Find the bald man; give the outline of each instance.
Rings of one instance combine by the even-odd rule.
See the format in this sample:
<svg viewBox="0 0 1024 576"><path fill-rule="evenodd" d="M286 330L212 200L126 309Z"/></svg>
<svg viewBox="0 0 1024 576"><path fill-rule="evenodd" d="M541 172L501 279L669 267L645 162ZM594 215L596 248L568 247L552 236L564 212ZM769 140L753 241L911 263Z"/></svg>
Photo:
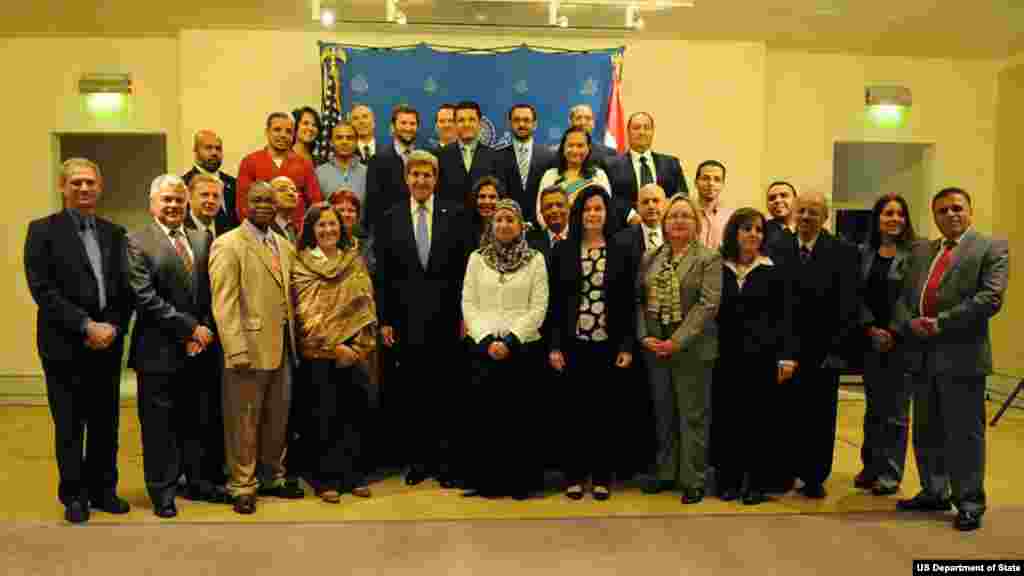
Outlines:
<svg viewBox="0 0 1024 576"><path fill-rule="evenodd" d="M857 290L858 253L853 246L831 234L823 228L830 215L828 200L819 190L800 195L796 202L797 232L787 246L775 251L771 256L788 270L794 297L793 324L799 350L794 378L782 393L788 396L792 414L779 414L779 424L790 426L787 445L779 448L778 454L789 453L792 459L790 467L794 475L803 481L802 495L817 500L826 496L824 484L831 472L835 439L841 352L852 346L852 337L858 311Z"/></svg>
<svg viewBox="0 0 1024 576"><path fill-rule="evenodd" d="M198 174L205 174L218 180L223 184L222 195L222 202L214 218L215 235L219 235L231 230L239 225L236 210L236 195L237 183L234 177L220 170L223 159L223 141L214 131L205 129L196 132L193 145L194 159L194 167L182 176L182 180L189 186L193 177Z"/></svg>

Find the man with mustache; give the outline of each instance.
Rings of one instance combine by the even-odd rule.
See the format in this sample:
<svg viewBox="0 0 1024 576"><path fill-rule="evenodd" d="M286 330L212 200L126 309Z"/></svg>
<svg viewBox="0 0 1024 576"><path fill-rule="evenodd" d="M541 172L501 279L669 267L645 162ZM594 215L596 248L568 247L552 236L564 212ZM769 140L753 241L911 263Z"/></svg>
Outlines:
<svg viewBox="0 0 1024 576"><path fill-rule="evenodd" d="M500 175L508 191L509 197L516 200L523 209L523 215L526 221L534 221L537 196L541 178L547 169L557 164L555 155L549 148L538 143L534 137L537 127L536 109L530 104L524 103L513 105L508 112L508 121L512 131L513 139L511 145L497 152Z"/></svg>
<svg viewBox="0 0 1024 576"><path fill-rule="evenodd" d="M209 246L213 239L204 231L184 228L188 189L179 177L168 174L155 178L150 189L150 211L154 221L134 232L128 238L129 279L135 299L137 316L128 363L138 374L138 405L142 436L146 486L157 517L170 518L178 515L174 501L177 479L184 471L195 497L224 501L209 479L204 484L201 453L204 438L198 411L200 395L204 392L205 379L199 369L205 365L195 358L210 346L215 338L211 314L208 269Z"/></svg>
<svg viewBox="0 0 1024 576"><path fill-rule="evenodd" d="M268 182L279 176L287 176L296 187L298 198L291 217L295 230L300 231L304 214L307 207L322 200L322 195L312 162L294 152L292 148L294 140L294 121L290 115L282 112L274 112L268 116L265 132L268 144L265 148L251 153L242 160L238 172L237 214L240 221L245 219L249 210L247 197L249 186L257 180Z"/></svg>
<svg viewBox="0 0 1024 576"><path fill-rule="evenodd" d="M1010 264L1007 239L993 239L972 227L973 210L970 195L963 189L952 187L940 190L931 201L934 220L942 235L941 239L916 245L913 251L902 294L895 305L892 329L908 340L907 366L914 379L913 425L912 440L923 490L913 498L897 502L897 508L909 511L948 511L954 503L959 510L953 527L965 532L979 528L987 505L984 487L985 443L985 377L992 372L992 361L989 320L1001 310L1007 288Z"/></svg>
<svg viewBox="0 0 1024 576"><path fill-rule="evenodd" d="M227 488L234 502L234 510L241 515L255 513L257 493L285 498L303 498L301 487L287 484L284 462L293 366L297 365L294 329L294 312L290 287L290 277L295 251L291 243L270 228L276 213L274 192L267 182L257 181L249 188L248 198L251 208L245 221L236 229L217 238L210 251L210 275L213 313L224 353L223 391L225 440L230 479ZM262 464L268 474L261 481L257 476L257 464Z"/></svg>
<svg viewBox="0 0 1024 576"><path fill-rule="evenodd" d="M212 177L221 183L220 201L213 215L213 224L209 227L214 235L221 234L237 227L239 223L236 208L236 196L237 182L234 177L220 170L223 159L223 143L221 138L214 132L210 130L198 130L194 137L194 166L182 176L183 182L191 188L192 178L200 174ZM198 213L193 206L192 213ZM186 219L186 227L190 220Z"/></svg>
<svg viewBox="0 0 1024 576"><path fill-rule="evenodd" d="M70 158L63 163L58 183L64 199L64 210L30 223L24 249L25 272L29 291L39 307L37 318L37 345L46 383L48 400L54 426L55 453L59 472L58 498L65 507L65 520L81 524L89 519L90 507L114 514L128 513L130 504L116 496L120 373L124 337L132 314L132 299L122 264L127 239L123 228L95 215L103 184L99 166L85 158Z"/></svg>

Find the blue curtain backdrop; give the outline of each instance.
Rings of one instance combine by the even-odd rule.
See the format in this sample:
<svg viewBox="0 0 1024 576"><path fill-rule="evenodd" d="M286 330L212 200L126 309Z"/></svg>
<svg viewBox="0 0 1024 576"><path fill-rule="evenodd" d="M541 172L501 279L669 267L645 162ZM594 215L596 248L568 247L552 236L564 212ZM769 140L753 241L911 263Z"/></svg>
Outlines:
<svg viewBox="0 0 1024 576"><path fill-rule="evenodd" d="M537 109L538 121L536 139L539 143L557 145L568 124L568 109L575 104L588 104L594 109L596 124L593 135L600 140L604 135L607 107L614 69L611 57L623 55L623 48L578 52L547 52L526 47L483 53L436 50L423 44L412 47L381 49L347 47L339 44L321 44L324 125L331 125L355 103L368 104L376 115L376 136L379 143L390 142L390 111L398 104L409 104L420 112L419 147L435 145L434 114L441 103L473 100L479 103L483 112L481 140L494 147L503 147L512 140L506 112L515 103L529 103Z"/></svg>

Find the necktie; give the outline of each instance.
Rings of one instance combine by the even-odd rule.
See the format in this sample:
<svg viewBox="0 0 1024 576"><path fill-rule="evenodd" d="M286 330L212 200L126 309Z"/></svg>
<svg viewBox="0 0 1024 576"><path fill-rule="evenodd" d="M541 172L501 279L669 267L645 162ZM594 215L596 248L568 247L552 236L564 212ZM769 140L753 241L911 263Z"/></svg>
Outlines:
<svg viewBox="0 0 1024 576"><path fill-rule="evenodd" d="M264 241L270 253L271 257L273 271L279 275L281 272L281 267L277 247L269 233L265 237Z"/></svg>
<svg viewBox="0 0 1024 576"><path fill-rule="evenodd" d="M659 244L658 243L658 236L657 231L651 230L648 234L648 240L647 249L657 248Z"/></svg>
<svg viewBox="0 0 1024 576"><path fill-rule="evenodd" d="M193 261L185 245L184 235L180 229L175 229L170 232L170 235L173 240L174 247L179 257L181 258L187 275L191 278L193 266Z"/></svg>
<svg viewBox="0 0 1024 576"><path fill-rule="evenodd" d="M800 250L800 259L802 263L806 264L810 260L811 256L811 252L809 248L805 245L801 245Z"/></svg>
<svg viewBox="0 0 1024 576"><path fill-rule="evenodd" d="M641 156L639 160L641 165L640 182L641 187L654 182L651 170L646 156Z"/></svg>
<svg viewBox="0 0 1024 576"><path fill-rule="evenodd" d="M552 237L551 246L553 247L563 240L563 236L562 233L555 233Z"/></svg>
<svg viewBox="0 0 1024 576"><path fill-rule="evenodd" d="M90 218L84 218L82 222L82 237L84 246L95 277L97 282L99 305L101 310L105 308L106 304L105 286L102 273L102 258L100 248L95 231L94 221Z"/></svg>
<svg viewBox="0 0 1024 576"><path fill-rule="evenodd" d="M936 317L937 312L937 305L938 287L945 271L952 259L952 251L955 244L953 241L947 240L943 243L944 248L933 268L926 285L924 292L921 311L923 316L928 318L932 318Z"/></svg>
<svg viewBox="0 0 1024 576"><path fill-rule="evenodd" d="M426 270L429 257L430 241L428 234L427 219L427 209L424 204L420 204L417 210L417 218L415 232L418 256L422 267Z"/></svg>
<svg viewBox="0 0 1024 576"><path fill-rule="evenodd" d="M471 148L468 146L463 146L462 151L464 166L467 173L469 173L471 170L473 155Z"/></svg>
<svg viewBox="0 0 1024 576"><path fill-rule="evenodd" d="M530 158L529 158L527 146L521 144L518 148L518 166L524 190L526 186L529 172L529 166Z"/></svg>
<svg viewBox="0 0 1024 576"><path fill-rule="evenodd" d="M370 159L370 149L369 145L364 145L362 149L362 157L364 161L368 162Z"/></svg>

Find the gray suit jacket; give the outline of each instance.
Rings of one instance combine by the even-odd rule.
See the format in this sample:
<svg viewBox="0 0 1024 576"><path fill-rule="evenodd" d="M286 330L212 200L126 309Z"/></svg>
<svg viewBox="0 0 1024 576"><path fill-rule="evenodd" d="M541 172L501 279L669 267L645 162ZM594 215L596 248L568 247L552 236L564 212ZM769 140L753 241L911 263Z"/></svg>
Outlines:
<svg viewBox="0 0 1024 576"><path fill-rule="evenodd" d="M720 254L695 241L677 269L680 279L680 293L683 321L671 336L677 350L694 350L702 360L714 360L718 355L718 343L716 318L722 291L722 260ZM671 258L671 250L666 243L659 249L650 251L645 254L639 268L637 296L638 306L637 323L637 339L642 340L648 336L646 323L647 313L647 292L655 275L666 258Z"/></svg>
<svg viewBox="0 0 1024 576"><path fill-rule="evenodd" d="M212 330L214 326L211 313L208 268L210 238L206 231L184 230L192 251L193 261L191 276L186 271L185 266L169 239L154 221L129 235L127 251L129 281L134 295L137 314L129 357L129 365L138 371L166 373L174 372L184 367L186 342L197 325L204 325Z"/></svg>
<svg viewBox="0 0 1024 576"><path fill-rule="evenodd" d="M910 321L921 316L920 304L923 291L927 283L931 264L941 248L941 240L918 244L914 248L903 289L895 307L892 328L907 340L907 367L912 373L926 370L931 374L959 374L966 375L989 374L993 370L988 320L1001 310L1008 283L1009 265L1009 248L1007 240L990 238L970 229L953 250L952 260L940 280L937 297L939 335L925 339L917 338L910 329Z"/></svg>

